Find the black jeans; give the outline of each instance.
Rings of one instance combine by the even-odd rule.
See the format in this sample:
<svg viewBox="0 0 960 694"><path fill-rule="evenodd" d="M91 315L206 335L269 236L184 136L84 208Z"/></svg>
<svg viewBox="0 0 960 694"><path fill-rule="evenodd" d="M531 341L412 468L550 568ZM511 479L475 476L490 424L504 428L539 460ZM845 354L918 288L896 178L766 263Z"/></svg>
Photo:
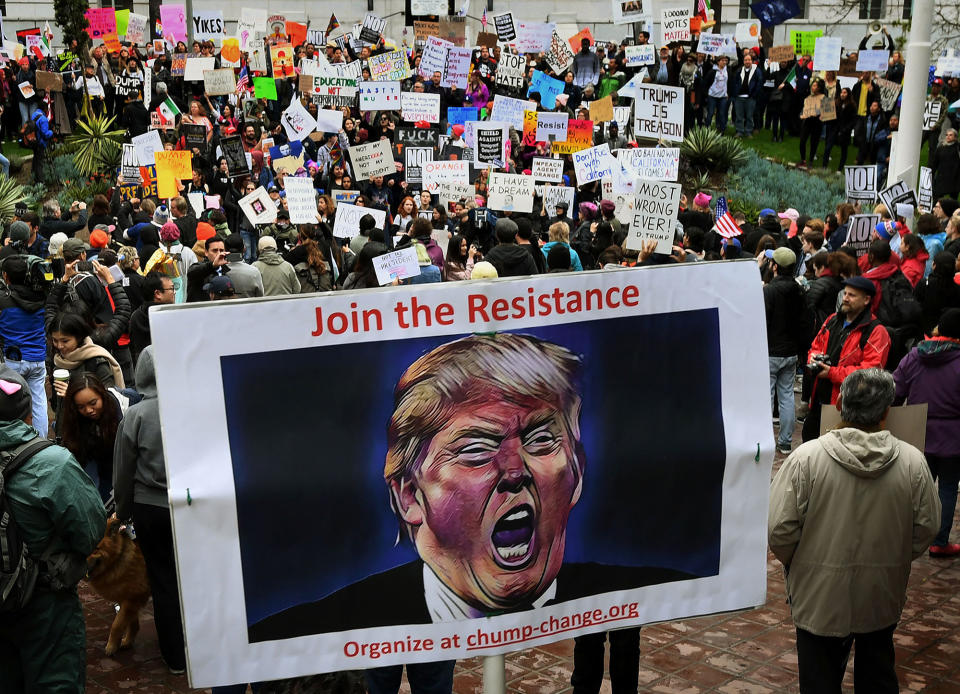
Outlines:
<svg viewBox="0 0 960 694"><path fill-rule="evenodd" d="M841 694L841 687L852 644L856 644L854 660L854 691L858 694L896 694L899 690L895 667L895 654L892 636L897 624L874 632L850 634L846 637L829 637L816 635L797 627L797 644L800 694Z"/></svg>
<svg viewBox="0 0 960 694"><path fill-rule="evenodd" d="M829 404L832 390L832 383L827 379L820 379L814 384L815 389L811 395L809 405L809 411L804 421L801 434L803 443L820 437L821 411L821 405L825 404Z"/></svg>
<svg viewBox="0 0 960 694"><path fill-rule="evenodd" d="M815 165L816 153L819 143L822 128L822 124L819 117L808 117L801 122L801 133L799 146L801 161L810 161L811 165ZM806 154L806 147L808 139L810 140L810 145L809 158Z"/></svg>
<svg viewBox="0 0 960 694"><path fill-rule="evenodd" d="M185 652L170 513L169 508L135 503L133 509L133 517L139 546L144 556L154 605L154 618L161 654L168 667L180 670L185 669Z"/></svg>
<svg viewBox="0 0 960 694"><path fill-rule="evenodd" d="M639 662L640 658L639 643L640 626L626 629L575 637L574 668L571 679L574 694L598 694L602 683L604 667L604 645L608 635L610 642L610 679L612 694L636 694L638 686Z"/></svg>

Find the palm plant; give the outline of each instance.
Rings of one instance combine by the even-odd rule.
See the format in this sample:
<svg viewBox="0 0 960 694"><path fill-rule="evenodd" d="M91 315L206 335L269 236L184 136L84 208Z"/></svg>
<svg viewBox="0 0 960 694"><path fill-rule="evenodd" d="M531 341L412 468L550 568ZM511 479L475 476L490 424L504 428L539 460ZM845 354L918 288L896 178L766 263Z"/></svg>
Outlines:
<svg viewBox="0 0 960 694"><path fill-rule="evenodd" d="M0 223L6 223L13 218L16 204L25 198L25 192L23 186L14 179L7 176L0 175Z"/></svg>
<svg viewBox="0 0 960 694"><path fill-rule="evenodd" d="M108 175L119 163L125 132L121 130L111 130L115 118L99 115L94 115L87 118L79 118L75 124L74 132L66 138L65 151L73 154L77 170L84 176L101 175Z"/></svg>

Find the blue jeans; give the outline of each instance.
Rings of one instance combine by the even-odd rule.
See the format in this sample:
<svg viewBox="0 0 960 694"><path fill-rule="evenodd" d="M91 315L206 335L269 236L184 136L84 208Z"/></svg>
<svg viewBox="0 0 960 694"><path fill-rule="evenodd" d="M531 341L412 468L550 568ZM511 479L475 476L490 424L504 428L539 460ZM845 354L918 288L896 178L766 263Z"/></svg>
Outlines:
<svg viewBox="0 0 960 694"><path fill-rule="evenodd" d="M411 694L451 694L452 690L455 660L424 663L412 663L406 665ZM364 676L369 694L397 694L401 683L403 665L397 665L364 670Z"/></svg>
<svg viewBox="0 0 960 694"><path fill-rule="evenodd" d="M745 98L737 97L733 99L734 115L734 121L737 134L744 136L751 135L754 128L754 113L757 101L753 98Z"/></svg>
<svg viewBox="0 0 960 694"><path fill-rule="evenodd" d="M43 439L48 436L48 420L47 399L45 390L46 372L45 362L23 361L15 361L7 360L6 364L13 370L20 374L27 382L30 389L32 400L33 426Z"/></svg>
<svg viewBox="0 0 960 694"><path fill-rule="evenodd" d="M943 546L949 544L949 537L958 496L958 484L960 484L960 456L939 456L927 454L926 458L933 477L938 482L938 491L941 504L941 523L939 531L931 544L937 546Z"/></svg>
<svg viewBox="0 0 960 694"><path fill-rule="evenodd" d="M707 111L704 126L709 127L715 111L717 115L717 125L718 129L721 133L725 131L727 123L728 113L728 97L713 97L707 96Z"/></svg>
<svg viewBox="0 0 960 694"><path fill-rule="evenodd" d="M775 398L778 403L780 424L777 447L790 447L795 423L794 393L793 388L798 360L797 356L783 357L769 356L769 363L771 403L772 408Z"/></svg>
<svg viewBox="0 0 960 694"><path fill-rule="evenodd" d="M0 154L0 170L5 176L9 176L10 170L10 160L1 153Z"/></svg>
<svg viewBox="0 0 960 694"><path fill-rule="evenodd" d="M29 104L22 102L19 103L19 108L21 116L21 124L24 125L28 123L35 111L39 110L38 104L34 103Z"/></svg>

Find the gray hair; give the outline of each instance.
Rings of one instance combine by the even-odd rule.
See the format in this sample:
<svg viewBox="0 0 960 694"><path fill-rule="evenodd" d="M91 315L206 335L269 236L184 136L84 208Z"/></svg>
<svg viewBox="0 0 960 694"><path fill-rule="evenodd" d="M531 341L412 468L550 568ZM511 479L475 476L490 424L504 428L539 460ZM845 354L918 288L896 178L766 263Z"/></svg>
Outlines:
<svg viewBox="0 0 960 694"><path fill-rule="evenodd" d="M895 393L895 382L891 373L879 368L869 368L854 371L845 378L840 388L841 406L841 417L844 423L860 428L871 428L879 425L887 410L893 404Z"/></svg>
<svg viewBox="0 0 960 694"><path fill-rule="evenodd" d="M42 210L45 217L58 216L60 211L60 204L56 198L52 198L47 200L43 203Z"/></svg>

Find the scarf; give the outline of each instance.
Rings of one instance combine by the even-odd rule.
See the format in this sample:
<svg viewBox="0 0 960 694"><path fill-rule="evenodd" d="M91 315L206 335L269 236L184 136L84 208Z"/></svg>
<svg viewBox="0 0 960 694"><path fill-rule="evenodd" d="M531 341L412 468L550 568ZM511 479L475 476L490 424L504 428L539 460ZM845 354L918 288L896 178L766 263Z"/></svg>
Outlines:
<svg viewBox="0 0 960 694"><path fill-rule="evenodd" d="M920 342L917 348L920 353L927 354L932 354L960 349L960 340L942 336L932 336Z"/></svg>
<svg viewBox="0 0 960 694"><path fill-rule="evenodd" d="M120 366L112 354L102 347L93 343L88 336L80 346L66 357L61 356L58 352L54 354L54 363L56 367L66 369L70 371L83 370L84 363L91 358L102 357L106 358L110 364L112 370L116 389L123 389L125 385Z"/></svg>

